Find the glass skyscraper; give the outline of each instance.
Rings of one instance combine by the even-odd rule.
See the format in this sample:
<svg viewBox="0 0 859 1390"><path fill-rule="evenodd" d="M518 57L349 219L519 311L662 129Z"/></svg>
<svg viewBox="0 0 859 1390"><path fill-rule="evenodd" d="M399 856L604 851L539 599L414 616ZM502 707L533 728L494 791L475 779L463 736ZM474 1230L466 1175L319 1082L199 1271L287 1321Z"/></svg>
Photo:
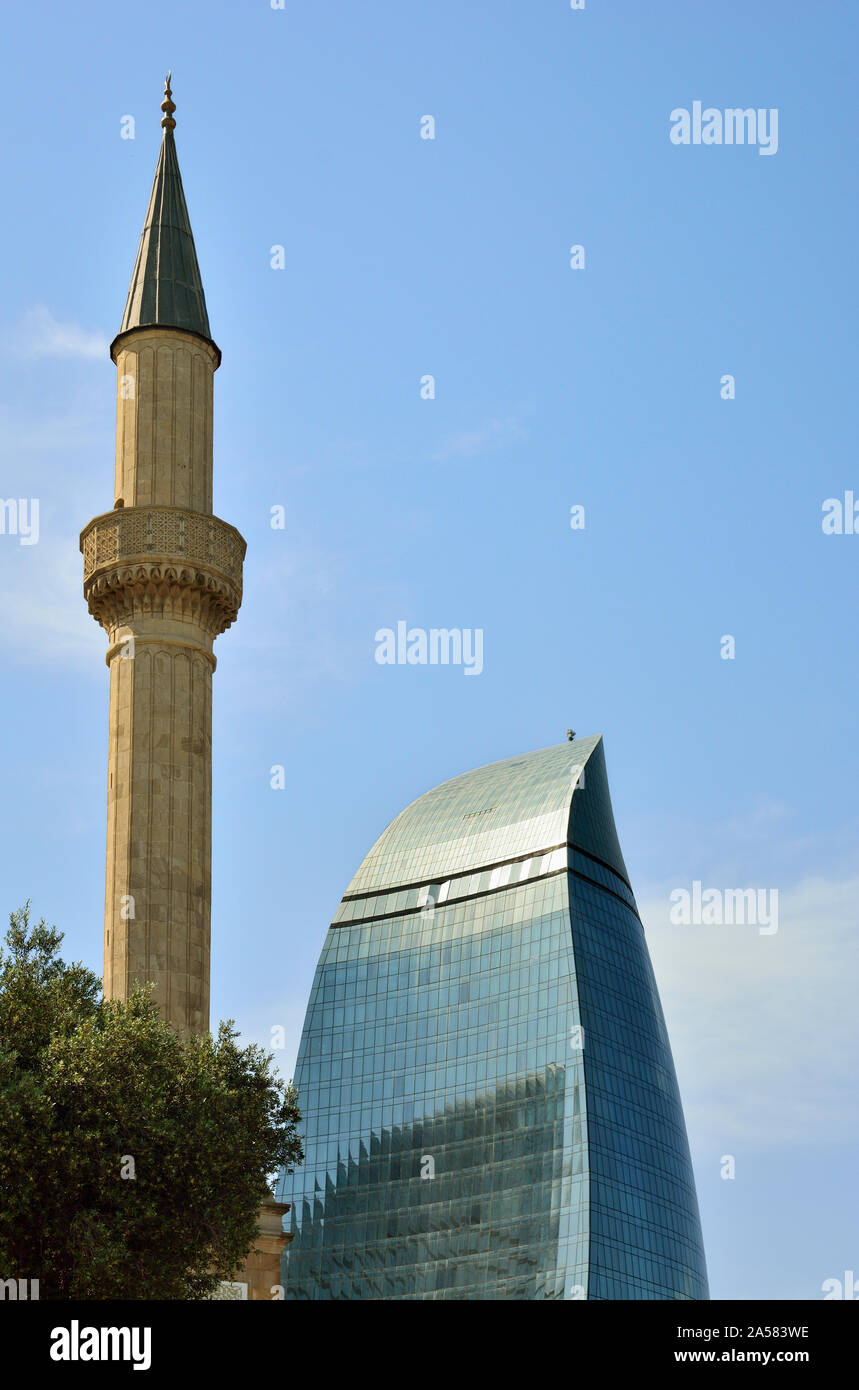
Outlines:
<svg viewBox="0 0 859 1390"><path fill-rule="evenodd" d="M378 839L349 885L325 940L308 1005L295 1076L305 1123L306 1164L281 1182L280 1197L292 1204L294 1240L284 1255L286 1299L707 1299L708 1288L693 1176L672 1058L645 940L615 830L600 735L493 764L448 781L407 807Z"/></svg>

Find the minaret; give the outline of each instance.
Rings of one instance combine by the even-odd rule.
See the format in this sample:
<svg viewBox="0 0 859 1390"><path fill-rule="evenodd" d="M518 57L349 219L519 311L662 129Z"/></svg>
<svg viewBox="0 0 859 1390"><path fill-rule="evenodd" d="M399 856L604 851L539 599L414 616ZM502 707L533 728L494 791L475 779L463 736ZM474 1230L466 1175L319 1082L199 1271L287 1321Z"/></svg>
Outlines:
<svg viewBox="0 0 859 1390"><path fill-rule="evenodd" d="M169 73L161 106L163 135L153 186L120 331L110 347L118 376L114 509L91 520L80 535L88 609L108 634L110 677L104 995L126 999L135 981L155 983L154 998L162 1015L186 1035L209 1030L211 870L211 706L214 639L236 619L241 600L245 542L236 529L212 515L213 376L222 357L210 334L204 294L175 149L172 93Z"/></svg>

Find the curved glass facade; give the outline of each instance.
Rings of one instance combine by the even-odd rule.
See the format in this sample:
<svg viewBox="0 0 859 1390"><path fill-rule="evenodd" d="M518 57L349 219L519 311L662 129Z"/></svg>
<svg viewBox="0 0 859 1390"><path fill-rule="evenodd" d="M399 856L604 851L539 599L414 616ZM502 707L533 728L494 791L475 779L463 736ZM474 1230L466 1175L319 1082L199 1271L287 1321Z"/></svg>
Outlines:
<svg viewBox="0 0 859 1390"><path fill-rule="evenodd" d="M294 1239L284 1255L286 1299L706 1299L708 1290L694 1184L671 1053L644 938L615 831L599 735L488 766L445 783L406 808L378 839L349 886L324 943L305 1020L295 1077L305 1124L306 1163L280 1184L280 1197L292 1204Z"/></svg>

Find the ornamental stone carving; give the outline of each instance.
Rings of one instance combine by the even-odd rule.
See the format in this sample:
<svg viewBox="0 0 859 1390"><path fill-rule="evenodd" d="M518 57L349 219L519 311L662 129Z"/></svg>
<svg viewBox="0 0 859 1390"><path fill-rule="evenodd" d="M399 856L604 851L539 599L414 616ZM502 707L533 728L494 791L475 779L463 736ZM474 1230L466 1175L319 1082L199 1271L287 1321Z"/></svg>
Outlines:
<svg viewBox="0 0 859 1390"><path fill-rule="evenodd" d="M91 615L109 632L119 624L147 614L198 624L214 638L236 620L242 597L242 568L246 544L237 529L213 516L177 508L159 507L119 508L95 518L81 532L80 545L84 561L84 592Z"/></svg>

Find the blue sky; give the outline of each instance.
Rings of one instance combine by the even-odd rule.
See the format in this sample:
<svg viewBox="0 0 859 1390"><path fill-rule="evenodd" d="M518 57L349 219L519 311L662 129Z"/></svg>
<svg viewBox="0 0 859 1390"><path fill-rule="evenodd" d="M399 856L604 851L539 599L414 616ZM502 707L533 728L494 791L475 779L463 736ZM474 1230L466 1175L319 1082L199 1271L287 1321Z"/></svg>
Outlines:
<svg viewBox="0 0 859 1390"><path fill-rule="evenodd" d="M576 13L565 0L395 0L153 4L17 7L4 15L7 205L0 232L5 279L0 329L0 497L40 499L39 544L0 534L3 767L0 879L6 910L25 900L67 932L66 952L101 970L107 691L104 639L81 599L78 531L112 503L115 374L105 348L118 329L157 155L163 73L172 66L178 149L214 335L225 356L216 378L215 510L248 538L244 607L237 625L218 640L214 732L213 1018L234 1016L247 1038L287 1029L283 1071L290 1072L318 950L342 892L376 835L409 800L467 768L563 740L566 728L603 733L620 837L647 928L684 1095L714 1297L820 1298L822 1281L859 1267L855 1166L857 1145L856 536L823 534L822 502L859 488L855 456L856 300L855 13L839 3L588 3ZM669 893L695 880L718 887L779 889L780 931L669 924ZM484 630L484 671L376 664L374 633L398 623ZM669 114L694 103L779 110L779 149L671 144ZM719 1178L722 1155L736 1157L736 1179ZM585 269L570 269L571 245L585 246ZM436 140L419 138L425 114L436 118ZM285 790L270 788L272 765L285 767ZM436 399L420 399L425 374L436 378ZM574 504L585 507L585 529L569 528ZM721 399L723 375L735 376L735 400ZM723 635L735 637L735 659L720 658ZM270 268L272 246L284 246L285 269Z"/></svg>

